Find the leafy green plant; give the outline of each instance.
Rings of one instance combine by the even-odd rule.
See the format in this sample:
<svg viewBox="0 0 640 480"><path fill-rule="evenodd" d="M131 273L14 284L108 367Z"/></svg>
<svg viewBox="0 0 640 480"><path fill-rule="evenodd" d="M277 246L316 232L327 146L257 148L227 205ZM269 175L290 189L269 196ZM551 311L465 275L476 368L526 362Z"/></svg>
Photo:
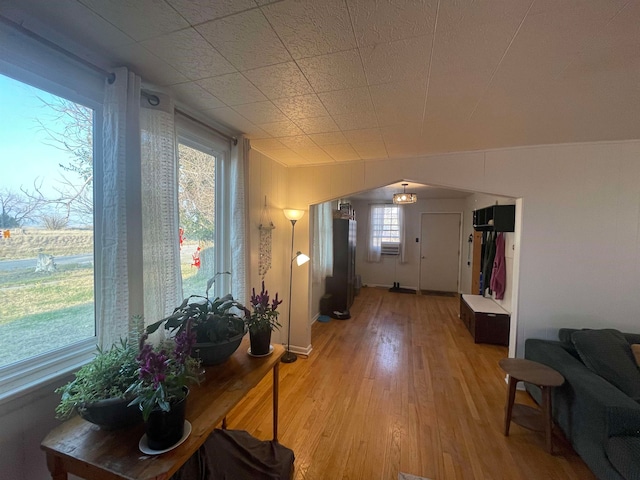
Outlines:
<svg viewBox="0 0 640 480"><path fill-rule="evenodd" d="M124 340L120 340L120 344L115 344L108 350L99 349L94 359L79 369L75 375L75 379L63 386L56 389L56 393L62 394L61 400L56 409L56 417L60 419L68 418L88 405L100 400L115 398L127 398L126 391L138 378L138 363L136 359L138 352L138 347Z"/></svg>
<svg viewBox="0 0 640 480"><path fill-rule="evenodd" d="M245 318L249 317L250 313L248 309L238 301L234 300L231 294L211 300L208 297L208 292L216 277L212 277L207 284L206 296L192 295L185 299L174 311L170 316L148 326L146 330L149 335L154 332L164 323L164 328L178 334L182 333L186 328L188 322L191 322L190 328L196 334L196 343L223 343L236 336L245 332Z"/></svg>

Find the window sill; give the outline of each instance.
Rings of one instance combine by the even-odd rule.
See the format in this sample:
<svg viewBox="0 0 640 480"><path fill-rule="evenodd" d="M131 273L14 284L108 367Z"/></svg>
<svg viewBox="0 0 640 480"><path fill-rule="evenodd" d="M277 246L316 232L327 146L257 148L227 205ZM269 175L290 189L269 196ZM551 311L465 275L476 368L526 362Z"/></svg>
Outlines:
<svg viewBox="0 0 640 480"><path fill-rule="evenodd" d="M40 389L45 385L63 377L76 370L93 358L96 352L96 338L94 337L57 351L50 352L0 369L0 405L29 394Z"/></svg>

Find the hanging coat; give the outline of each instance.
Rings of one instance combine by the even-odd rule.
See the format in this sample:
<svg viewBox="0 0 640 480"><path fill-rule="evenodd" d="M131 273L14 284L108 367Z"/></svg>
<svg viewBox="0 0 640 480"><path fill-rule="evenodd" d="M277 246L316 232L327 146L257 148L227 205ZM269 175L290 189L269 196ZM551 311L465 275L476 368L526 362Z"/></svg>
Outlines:
<svg viewBox="0 0 640 480"><path fill-rule="evenodd" d="M496 240L496 244L495 255L491 277L490 288L494 291L496 299L501 300L503 299L506 286L506 276L505 253L505 242L503 233L498 233Z"/></svg>
<svg viewBox="0 0 640 480"><path fill-rule="evenodd" d="M486 232L485 249L485 254L482 265L483 265L482 272L482 288L481 295L484 296L486 289L491 289L491 279L492 273L495 254L495 239L496 237L494 232Z"/></svg>

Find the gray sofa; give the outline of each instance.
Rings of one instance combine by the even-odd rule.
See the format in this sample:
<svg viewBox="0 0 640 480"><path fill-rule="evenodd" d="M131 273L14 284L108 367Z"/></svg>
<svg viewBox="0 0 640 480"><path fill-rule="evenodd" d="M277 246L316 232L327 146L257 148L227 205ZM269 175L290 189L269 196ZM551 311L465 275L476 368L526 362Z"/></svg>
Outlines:
<svg viewBox="0 0 640 480"><path fill-rule="evenodd" d="M558 341L527 339L525 345L525 358L550 366L565 376L565 384L552 390L553 417L575 450L599 479L623 480L640 480L640 393L640 370L634 360L630 344L640 344L640 334L624 334L613 329L595 330L560 329ZM541 400L540 389L527 383L526 388L539 404Z"/></svg>

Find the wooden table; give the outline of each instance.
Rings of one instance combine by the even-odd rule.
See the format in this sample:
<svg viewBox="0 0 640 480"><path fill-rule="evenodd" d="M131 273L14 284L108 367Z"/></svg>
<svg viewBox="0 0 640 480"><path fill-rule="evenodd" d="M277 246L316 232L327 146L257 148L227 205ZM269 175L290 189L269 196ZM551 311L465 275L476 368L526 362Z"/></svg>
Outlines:
<svg viewBox="0 0 640 480"><path fill-rule="evenodd" d="M248 355L249 340L247 335L232 357L223 364L206 368L205 379L200 385L192 386L188 400L186 418L192 425L192 432L185 442L175 449L161 455L152 456L141 453L138 447L139 440L144 434L144 424L114 431L105 431L77 416L51 431L43 441L41 447L46 453L48 466L53 480L67 480L67 472L89 480L133 479L140 480L162 480L170 478L198 449L234 406L271 371L273 371L273 438L277 441L278 411L278 388L280 359L284 353L283 345L274 345L274 352L266 357L256 358Z"/></svg>
<svg viewBox="0 0 640 480"><path fill-rule="evenodd" d="M507 399L505 410L504 436L509 436L509 429L511 420L520 425L531 430L544 431L547 451L551 454L553 453L552 438L552 414L551 389L564 383L564 377L559 373L550 367L530 360L518 358L504 358L499 361L500 366L509 376ZM542 392L542 411L529 406L520 404L514 404L516 385L520 380L538 386Z"/></svg>

